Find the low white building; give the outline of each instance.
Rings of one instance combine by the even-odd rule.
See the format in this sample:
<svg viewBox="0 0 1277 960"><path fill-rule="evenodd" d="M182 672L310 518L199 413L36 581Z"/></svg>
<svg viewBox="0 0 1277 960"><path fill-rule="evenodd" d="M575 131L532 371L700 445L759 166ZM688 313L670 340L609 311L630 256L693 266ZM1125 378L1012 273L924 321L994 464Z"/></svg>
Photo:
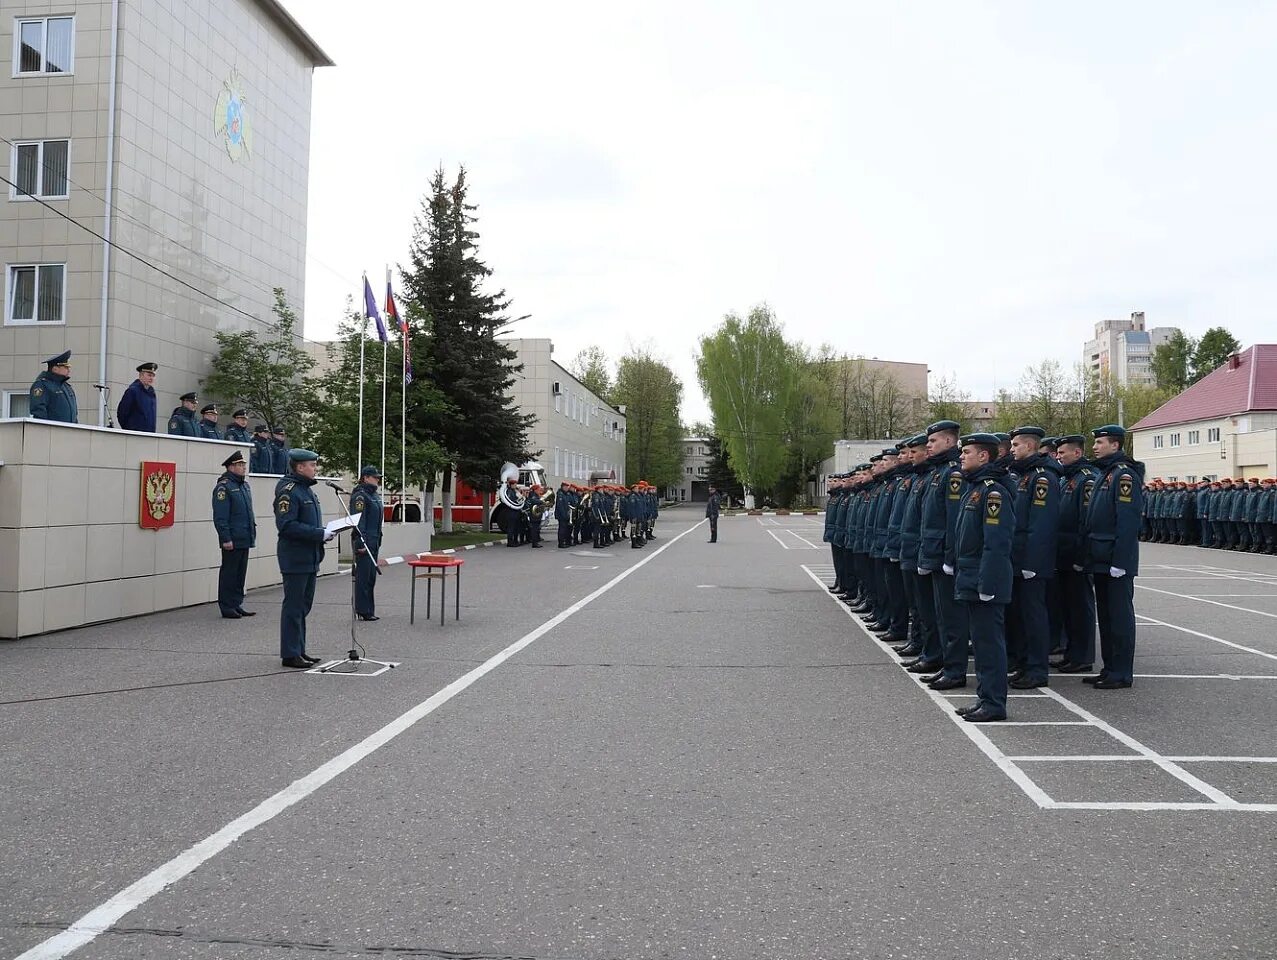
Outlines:
<svg viewBox="0 0 1277 960"><path fill-rule="evenodd" d="M823 503L828 494L827 483L830 476L852 472L857 465L868 462L871 457L882 453L884 449L895 446L896 440L837 440L834 445L834 454L820 463L817 475L815 496Z"/></svg>
<svg viewBox="0 0 1277 960"><path fill-rule="evenodd" d="M708 498L708 479L711 450L708 438L692 436L682 438L683 461L681 478L677 484L668 485L663 492L666 499L676 501L706 502Z"/></svg>
<svg viewBox="0 0 1277 960"><path fill-rule="evenodd" d="M529 432L528 448L540 452L539 460L545 468L549 485L555 489L562 480L584 484L596 472L611 473L616 483L625 483L626 418L623 410L614 407L592 392L553 359L553 343L548 339L510 339L503 341L517 352L517 362L523 366L509 392L521 413L535 415L536 421Z"/></svg>
<svg viewBox="0 0 1277 960"><path fill-rule="evenodd" d="M1277 344L1257 344L1232 357L1223 365L1130 427L1132 456L1146 464L1146 477L1188 481L1226 477L1277 477Z"/></svg>

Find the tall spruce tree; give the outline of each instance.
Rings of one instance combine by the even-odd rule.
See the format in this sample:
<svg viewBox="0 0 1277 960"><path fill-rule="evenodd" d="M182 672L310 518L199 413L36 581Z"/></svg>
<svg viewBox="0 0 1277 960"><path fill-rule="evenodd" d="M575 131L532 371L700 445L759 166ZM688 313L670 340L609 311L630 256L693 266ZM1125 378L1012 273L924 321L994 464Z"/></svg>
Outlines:
<svg viewBox="0 0 1277 960"><path fill-rule="evenodd" d="M521 414L507 392L520 368L514 350L496 338L512 321L507 315L510 302L504 290L489 293L483 287L493 270L478 258L477 206L468 202L466 173L463 166L450 186L442 168L436 171L415 223L408 268L402 272L409 316L421 323L412 340L412 357L421 359L422 372L447 400L447 409L420 410L416 427L451 453L455 467L473 489L489 492L496 490L503 461L521 463L535 454L527 449L527 434L535 417Z"/></svg>

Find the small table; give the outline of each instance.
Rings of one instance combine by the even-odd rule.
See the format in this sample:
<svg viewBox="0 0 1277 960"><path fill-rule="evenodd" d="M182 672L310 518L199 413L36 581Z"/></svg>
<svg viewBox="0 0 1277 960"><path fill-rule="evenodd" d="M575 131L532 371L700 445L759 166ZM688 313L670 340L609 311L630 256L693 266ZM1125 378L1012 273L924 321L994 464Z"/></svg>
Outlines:
<svg viewBox="0 0 1277 960"><path fill-rule="evenodd" d="M410 624L415 623L415 585L418 578L427 580L427 619L431 614L432 581L438 578L441 582L441 625L445 623L446 611L446 585L448 570L455 570L456 592L454 612L454 619L459 621L460 582L461 568L465 560L450 556L439 555L422 557L406 561L411 569Z"/></svg>

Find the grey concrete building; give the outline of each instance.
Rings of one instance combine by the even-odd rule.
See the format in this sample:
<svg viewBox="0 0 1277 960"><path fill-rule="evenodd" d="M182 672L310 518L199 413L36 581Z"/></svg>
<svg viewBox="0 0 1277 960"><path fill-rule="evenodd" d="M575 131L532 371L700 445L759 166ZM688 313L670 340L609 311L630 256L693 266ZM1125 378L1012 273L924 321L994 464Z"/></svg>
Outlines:
<svg viewBox="0 0 1277 960"><path fill-rule="evenodd" d="M183 392L197 387L215 351L214 331L248 328L271 316L272 288L281 287L300 313L304 292L312 69L332 62L277 0L6 0L0 20L0 49L11 52L11 70L0 71L0 124L8 153L7 178L15 184L0 201L0 251L5 283L4 317L0 329L0 416L25 416L27 389L45 358L70 347L81 423L105 422L93 383L110 384L112 408L144 359L160 364L157 387L160 424Z"/></svg>
<svg viewBox="0 0 1277 960"><path fill-rule="evenodd" d="M536 421L529 435L529 449L541 451L539 460L545 468L548 483L555 488L561 481L588 482L591 472L613 472L617 483L626 483L625 465L626 421L624 411L612 406L592 392L553 359L553 343L548 339L510 339L505 341L514 350L523 369L516 375L510 393L522 413L535 415Z"/></svg>
<svg viewBox="0 0 1277 960"><path fill-rule="evenodd" d="M703 437L691 436L682 439L683 460L682 473L679 483L667 486L663 492L667 500L677 501L707 502L708 498L710 452L709 441Z"/></svg>
<svg viewBox="0 0 1277 960"><path fill-rule="evenodd" d="M1144 311L1132 312L1129 320L1106 320L1095 324L1095 336L1084 345L1083 366L1094 379L1111 376L1116 386L1141 385L1152 385L1154 381L1151 364L1157 346L1167 343L1179 329L1175 327L1155 327L1147 330Z"/></svg>

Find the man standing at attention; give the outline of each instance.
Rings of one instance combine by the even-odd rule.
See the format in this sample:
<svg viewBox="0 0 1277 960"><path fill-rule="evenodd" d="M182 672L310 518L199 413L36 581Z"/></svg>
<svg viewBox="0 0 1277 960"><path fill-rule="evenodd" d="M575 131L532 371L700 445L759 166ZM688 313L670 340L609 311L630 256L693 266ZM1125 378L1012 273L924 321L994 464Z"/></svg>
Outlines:
<svg viewBox="0 0 1277 960"><path fill-rule="evenodd" d="M243 610L249 550L255 546L256 527L250 487L245 479L248 465L240 451L236 451L222 463L226 471L215 483L212 501L213 520L221 549L221 563L218 586L218 603L222 617L229 619L254 616L255 612Z"/></svg>
<svg viewBox="0 0 1277 960"><path fill-rule="evenodd" d="M199 437L204 439L221 440L222 435L218 427L218 411L215 404L210 403L201 408L201 418L197 425L197 433Z"/></svg>
<svg viewBox="0 0 1277 960"><path fill-rule="evenodd" d="M277 484L273 511L278 533L277 559L283 580L284 596L281 612L280 646L282 666L305 669L320 661L306 654L306 618L313 604L317 575L323 559L324 545L331 537L324 528L319 501L313 490L318 472L316 452L295 448L288 453L289 471Z"/></svg>
<svg viewBox="0 0 1277 960"><path fill-rule="evenodd" d="M38 375L29 390L29 414L32 418L67 423L78 423L78 409L76 395L69 381L71 369L70 364L71 350L45 360L47 369Z"/></svg>
<svg viewBox="0 0 1277 960"><path fill-rule="evenodd" d="M355 606L357 615L364 621L376 621L374 593L378 574L376 558L380 551L384 513L383 501L379 493L381 478L379 468L369 465L361 469L360 482L350 496L350 513L358 520L358 535L352 537L356 562L353 572L355 579Z"/></svg>
<svg viewBox="0 0 1277 960"><path fill-rule="evenodd" d="M157 421L157 397L153 386L158 366L155 362L145 362L136 367L137 377L124 393L117 407L117 421L120 428L133 431L155 433Z"/></svg>
<svg viewBox="0 0 1277 960"><path fill-rule="evenodd" d="M248 444L252 442L252 436L249 432L247 410L241 408L234 411L233 416L233 422L226 430L224 439Z"/></svg>
<svg viewBox="0 0 1277 960"><path fill-rule="evenodd" d="M1138 573L1141 505L1144 465L1128 457L1123 450L1126 431L1121 426L1109 424L1093 430L1093 465L1100 473L1086 516L1084 530L1086 558L1085 568L1093 577L1103 667L1098 675L1082 680L1104 690L1132 687L1136 623L1133 602L1134 578Z"/></svg>
<svg viewBox="0 0 1277 960"><path fill-rule="evenodd" d="M167 431L169 435L194 438L199 436L199 430L196 423L195 412L198 396L193 392L188 392L180 396L180 406L174 409L169 420Z"/></svg>
<svg viewBox="0 0 1277 960"><path fill-rule="evenodd" d="M709 495L706 507L706 518L708 518L710 526L710 536L709 543L716 543L717 539L717 527L720 510L720 499L719 494L715 486L711 484L709 487Z"/></svg>

